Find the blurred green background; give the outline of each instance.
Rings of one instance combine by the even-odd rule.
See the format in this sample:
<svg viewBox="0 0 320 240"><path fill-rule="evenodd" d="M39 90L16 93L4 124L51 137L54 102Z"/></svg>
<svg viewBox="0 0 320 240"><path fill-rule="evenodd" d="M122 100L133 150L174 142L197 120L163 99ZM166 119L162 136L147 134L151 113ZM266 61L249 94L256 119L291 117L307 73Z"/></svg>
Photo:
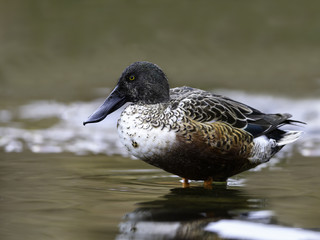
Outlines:
<svg viewBox="0 0 320 240"><path fill-rule="evenodd" d="M99 96L96 88L112 88L125 67L135 61L146 60L158 64L167 74L172 87L185 85L212 90L217 88L234 89L260 93L304 97L320 96L320 1L312 0L305 1L293 0L269 1L250 0L242 1L233 0L227 1L129 1L75 0L61 1L39 0L1 0L0 17L0 106L19 104L28 100L41 99L54 99L60 101L90 100Z"/></svg>

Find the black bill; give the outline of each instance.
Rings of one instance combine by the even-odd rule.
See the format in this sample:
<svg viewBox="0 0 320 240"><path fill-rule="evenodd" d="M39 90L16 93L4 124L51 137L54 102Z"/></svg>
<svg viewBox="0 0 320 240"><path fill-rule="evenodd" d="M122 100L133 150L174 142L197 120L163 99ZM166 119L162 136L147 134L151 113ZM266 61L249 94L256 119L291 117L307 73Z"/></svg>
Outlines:
<svg viewBox="0 0 320 240"><path fill-rule="evenodd" d="M118 89L117 85L115 88L107 98L104 102L87 120L83 122L83 126L89 123L94 123L102 121L104 119L110 114L118 109L126 103L126 97L122 95Z"/></svg>

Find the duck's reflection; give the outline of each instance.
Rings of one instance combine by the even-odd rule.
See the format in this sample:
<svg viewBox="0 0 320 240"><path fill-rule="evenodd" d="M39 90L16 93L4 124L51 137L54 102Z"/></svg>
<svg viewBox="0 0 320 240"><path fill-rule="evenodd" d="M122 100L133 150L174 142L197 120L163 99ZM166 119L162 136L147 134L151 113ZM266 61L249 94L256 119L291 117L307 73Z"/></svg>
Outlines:
<svg viewBox="0 0 320 240"><path fill-rule="evenodd" d="M263 214L259 217L252 218L252 214L258 211L265 210L265 200L262 198L257 198L249 196L240 190L234 189L227 189L222 187L212 190L208 190L201 187L193 188L176 188L171 190L170 193L157 200L138 203L138 208L124 217L124 221L120 223L120 233L117 239L215 239L217 236L211 233L204 231L205 226L210 222L216 221L222 219L242 219L267 222L274 221L271 214Z"/></svg>

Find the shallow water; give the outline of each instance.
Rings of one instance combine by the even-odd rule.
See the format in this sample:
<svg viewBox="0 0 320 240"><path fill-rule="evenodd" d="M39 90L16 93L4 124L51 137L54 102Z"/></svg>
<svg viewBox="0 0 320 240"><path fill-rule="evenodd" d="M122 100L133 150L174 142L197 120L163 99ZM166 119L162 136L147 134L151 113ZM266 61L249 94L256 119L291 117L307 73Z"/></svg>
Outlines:
<svg viewBox="0 0 320 240"><path fill-rule="evenodd" d="M183 1L132 1L32 1L2 1L0 12L0 239L10 240L21 239L252 239L320 239L320 174L320 30L319 1L302 2L293 0L273 1ZM299 141L286 147L268 163L229 179L227 186L216 186L211 190L204 189L201 182L192 182L190 189L182 189L179 178L130 157L119 141L116 130L116 122L119 112L114 113L102 122L83 127L82 123L101 103L114 85L124 67L139 59L154 62L164 69L172 87L186 85L213 91L243 102L266 112L290 112L296 120L306 121L307 125L291 127L305 132Z"/></svg>
<svg viewBox="0 0 320 240"><path fill-rule="evenodd" d="M81 157L68 154L36 154L28 152L22 155L12 154L1 154L1 214L1 239L62 239L98 239L102 238L133 239L159 239L163 236L168 238L179 237L185 239L203 238L215 235L204 230L208 223L226 219L233 219L286 226L309 228L317 228L319 219L319 178L314 166L318 159L299 158L290 158L290 162L282 161L275 169L267 168L262 171L244 173L230 180L227 188L218 186L211 190L202 189L201 183L192 183L191 189L181 189L178 178L151 167L139 161L119 157L89 156ZM301 161L308 161L310 165L301 166ZM300 172L308 173L308 179L304 178Z"/></svg>

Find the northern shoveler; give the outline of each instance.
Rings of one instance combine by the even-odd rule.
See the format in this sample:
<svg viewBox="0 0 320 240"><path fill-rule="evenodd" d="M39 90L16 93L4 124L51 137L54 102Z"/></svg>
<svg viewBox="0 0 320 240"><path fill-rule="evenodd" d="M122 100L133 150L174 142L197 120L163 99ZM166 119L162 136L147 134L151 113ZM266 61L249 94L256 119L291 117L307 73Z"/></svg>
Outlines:
<svg viewBox="0 0 320 240"><path fill-rule="evenodd" d="M166 75L157 65L147 62L135 62L124 70L115 88L104 102L83 124L99 122L126 103L131 102L123 111L118 121L117 128L121 140L131 154L146 162L183 178L186 186L189 180L204 180L206 185L210 185L214 181L220 182L225 181L230 177L268 161L284 146L297 140L302 133L298 131L287 131L279 129L281 126L298 122L290 119L291 114L266 114L254 108L226 97L202 90L189 87L179 87L170 89Z"/></svg>

